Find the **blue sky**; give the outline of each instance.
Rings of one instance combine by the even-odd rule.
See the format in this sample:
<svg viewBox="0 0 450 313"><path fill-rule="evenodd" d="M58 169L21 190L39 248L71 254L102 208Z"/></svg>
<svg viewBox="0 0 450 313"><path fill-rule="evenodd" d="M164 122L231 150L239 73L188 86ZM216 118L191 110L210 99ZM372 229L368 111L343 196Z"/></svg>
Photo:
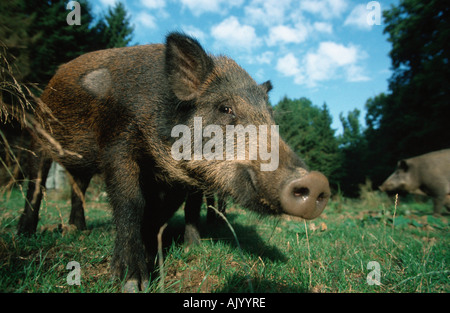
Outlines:
<svg viewBox="0 0 450 313"><path fill-rule="evenodd" d="M341 134L342 128L339 118L341 112L346 116L348 111L357 108L361 110L361 122L364 123L365 110L364 105L367 99L387 90L391 71L391 62L388 54L391 46L383 32L384 27L383 20L377 25L377 3L382 11L390 8L391 4L398 4L397 0L386 0L376 1L374 6L367 1L337 0L140 0L128 1L122 0L130 15L130 19L135 28L132 44L162 43L167 33L174 30L183 31L196 37L206 50L214 54L224 54L236 60L259 83L270 79L274 86L269 99L274 105L285 95L291 98L307 97L316 105L321 106L326 101L333 119L332 129ZM91 0L92 8L97 15L105 10L117 0ZM367 22L368 15L372 19L372 23Z"/></svg>

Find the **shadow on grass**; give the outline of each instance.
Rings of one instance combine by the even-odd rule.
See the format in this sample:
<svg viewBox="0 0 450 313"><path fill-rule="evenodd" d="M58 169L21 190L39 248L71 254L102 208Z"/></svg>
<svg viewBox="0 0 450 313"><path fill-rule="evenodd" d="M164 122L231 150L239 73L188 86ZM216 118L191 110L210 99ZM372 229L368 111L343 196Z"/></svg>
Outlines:
<svg viewBox="0 0 450 313"><path fill-rule="evenodd" d="M249 287L248 281L248 277L244 276L240 273L236 273L228 279L225 285L221 288L215 291L219 293L248 293L252 291L256 293L306 293L310 291L302 286L291 284L277 280L273 280L265 278L258 278L252 277L250 278L252 286L252 288Z"/></svg>
<svg viewBox="0 0 450 313"><path fill-rule="evenodd" d="M235 231L242 250L257 258L262 257L266 258L272 261L277 261L286 262L288 258L279 248L269 243L259 235L256 225L244 225L236 221L238 217L238 213L228 213L227 218ZM238 249L238 246L228 226L224 222L220 222L213 224L208 224L202 218L200 225L201 238L208 238L213 241L221 241L229 245L234 249ZM171 220L168 226L164 232L163 241L163 246L167 247L173 243L184 244L184 215L176 215Z"/></svg>

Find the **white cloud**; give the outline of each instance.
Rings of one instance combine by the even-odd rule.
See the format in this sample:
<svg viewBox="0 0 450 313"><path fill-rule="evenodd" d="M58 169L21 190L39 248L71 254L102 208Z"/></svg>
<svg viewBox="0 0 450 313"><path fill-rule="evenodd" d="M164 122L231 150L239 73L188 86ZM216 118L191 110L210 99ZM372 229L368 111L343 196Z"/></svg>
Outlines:
<svg viewBox="0 0 450 313"><path fill-rule="evenodd" d="M201 42L203 42L206 40L207 34L200 29L194 26L190 25L186 25L182 27L183 32L184 32L188 35L190 35L197 39Z"/></svg>
<svg viewBox="0 0 450 313"><path fill-rule="evenodd" d="M155 10L157 12L153 13L159 18L157 19L165 19L169 17L170 15L165 9L166 4L166 0L140 0L143 9ZM142 11L138 11L142 13L144 12Z"/></svg>
<svg viewBox="0 0 450 313"><path fill-rule="evenodd" d="M304 11L321 16L322 18L327 19L338 17L344 12L347 6L346 0L305 0L300 3L300 8Z"/></svg>
<svg viewBox="0 0 450 313"><path fill-rule="evenodd" d="M157 25L155 17L145 12L141 12L137 14L135 18L136 23L140 24L141 25L146 28L151 29L156 29L157 27Z"/></svg>
<svg viewBox="0 0 450 313"><path fill-rule="evenodd" d="M313 25L314 30L316 30L316 31L330 34L333 33L333 29L332 24L324 22L315 22Z"/></svg>
<svg viewBox="0 0 450 313"><path fill-rule="evenodd" d="M276 68L279 72L286 76L293 76L295 84L305 85L312 87L316 86L320 82L337 79L344 79L349 82L366 81L371 79L364 74L364 68L358 62L368 55L355 46L351 44L347 46L333 42L321 42L317 50L306 54L301 63L297 57L292 52L279 59Z"/></svg>
<svg viewBox="0 0 450 313"><path fill-rule="evenodd" d="M250 50L261 45L261 40L256 34L255 30L252 26L241 24L235 16L232 16L222 21L220 24L211 27L211 35L216 39L216 45L223 47L224 46L236 48L240 50Z"/></svg>
<svg viewBox="0 0 450 313"><path fill-rule="evenodd" d="M165 0L141 0L142 5L150 9L160 9L165 7Z"/></svg>
<svg viewBox="0 0 450 313"><path fill-rule="evenodd" d="M278 60L276 67L277 70L281 73L286 76L296 76L300 74L302 70L301 71L300 65L298 60L294 55L293 53L288 53L288 54Z"/></svg>
<svg viewBox="0 0 450 313"><path fill-rule="evenodd" d="M115 6L116 0L100 0L101 3L106 6L112 6L113 8L114 4Z"/></svg>
<svg viewBox="0 0 450 313"><path fill-rule="evenodd" d="M308 84L314 85L316 82L339 78L344 76L347 81L357 81L368 80L369 78L363 74L363 68L357 64L359 60L366 57L366 53L359 50L356 46L350 45L346 46L332 42L322 42L316 52L308 53L305 59L305 67L307 79L309 80Z"/></svg>
<svg viewBox="0 0 450 313"><path fill-rule="evenodd" d="M347 68L347 74L346 72L347 77L347 81L351 82L355 82L366 81L370 80L370 77L364 75L364 70L361 66L353 64Z"/></svg>
<svg viewBox="0 0 450 313"><path fill-rule="evenodd" d="M188 8L192 13L193 15L198 16L206 12L223 13L228 9L233 7L242 5L244 0L214 0L216 1L208 0L180 0L183 6Z"/></svg>
<svg viewBox="0 0 450 313"><path fill-rule="evenodd" d="M331 23L323 22L316 22L312 24L308 21L306 19L302 18L300 23L295 24L294 26L282 25L277 25L269 28L268 35L266 38L266 42L268 46L274 46L280 44L297 44L305 42L311 35L313 36L317 33L333 34L333 28Z"/></svg>
<svg viewBox="0 0 450 313"><path fill-rule="evenodd" d="M352 45L350 45L347 47L343 45L327 41L329 42L321 42L318 50L317 55L321 56L326 60L331 60L335 65L342 66L346 65L351 64L357 61L358 57L358 51L356 47Z"/></svg>
<svg viewBox="0 0 450 313"><path fill-rule="evenodd" d="M365 4L361 4L359 5L358 5L354 8L346 19L344 23L344 25L356 26L358 28L364 30L369 30L373 27L367 22L368 11Z"/></svg>
<svg viewBox="0 0 450 313"><path fill-rule="evenodd" d="M260 81L267 80L267 77L265 72L264 69L260 68L254 75L254 78Z"/></svg>
<svg viewBox="0 0 450 313"><path fill-rule="evenodd" d="M283 44L284 43L300 43L306 40L308 36L308 26L302 24L298 24L294 27L290 27L285 25L278 25L269 29L269 33L268 37L266 41L269 46L273 46L279 43Z"/></svg>
<svg viewBox="0 0 450 313"><path fill-rule="evenodd" d="M260 66L263 65L270 65L274 59L275 53L271 51L267 51L257 54L255 54L255 52L250 53L241 55L239 59L243 60L248 64L255 64ZM262 69L263 68L259 69L262 70Z"/></svg>
<svg viewBox="0 0 450 313"><path fill-rule="evenodd" d="M276 24L284 24L286 16L286 12L291 5L292 0L252 0L251 3L244 8L245 15L245 19L248 23L253 24L258 24L262 25L269 26Z"/></svg>
<svg viewBox="0 0 450 313"><path fill-rule="evenodd" d="M262 64L269 64L271 63L274 56L274 53L271 51L267 51L261 54L262 55L257 55L256 58L255 57L257 63Z"/></svg>

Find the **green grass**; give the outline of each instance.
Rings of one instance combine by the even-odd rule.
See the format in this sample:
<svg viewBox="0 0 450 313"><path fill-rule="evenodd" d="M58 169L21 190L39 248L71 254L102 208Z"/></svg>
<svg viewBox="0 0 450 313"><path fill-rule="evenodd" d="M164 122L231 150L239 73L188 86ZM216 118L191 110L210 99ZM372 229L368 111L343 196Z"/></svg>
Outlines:
<svg viewBox="0 0 450 313"><path fill-rule="evenodd" d="M149 292L412 292L450 292L449 216L433 217L431 201L423 203L401 198L397 206L383 194L368 191L358 200L336 197L331 201L323 215L314 221L305 221L287 216L277 217L261 216L233 205L227 210L227 217L235 232L239 243L225 224L221 227L206 225L203 209L201 225L202 239L201 244L188 249L183 245L184 215L182 210L177 212L164 232L165 257L163 279L156 274L149 287ZM24 202L21 190L15 189L10 193L5 191L0 198L0 292L120 292L122 281L110 277L109 268L115 234L109 206L104 198L88 190L87 231L75 231L67 226L70 204L66 197L49 194L43 204L36 236L31 238L20 237L15 233ZM80 263L81 285L69 285L66 280L71 271L65 267L72 261ZM373 269L367 267L370 261L377 261L380 267L380 285L368 285L367 278Z"/></svg>

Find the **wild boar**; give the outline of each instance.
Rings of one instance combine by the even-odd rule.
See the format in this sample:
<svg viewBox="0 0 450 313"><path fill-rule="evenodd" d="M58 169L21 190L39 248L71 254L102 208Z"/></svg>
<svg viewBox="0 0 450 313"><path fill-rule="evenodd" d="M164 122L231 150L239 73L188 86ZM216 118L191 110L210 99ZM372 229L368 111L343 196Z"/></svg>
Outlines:
<svg viewBox="0 0 450 313"><path fill-rule="evenodd" d="M387 178L379 188L381 190L388 193L392 193L405 192L414 194L427 195L433 198L434 208L434 214L440 214L443 207L445 206L450 210L450 149L445 149L398 161L397 168L394 173Z"/></svg>
<svg viewBox="0 0 450 313"><path fill-rule="evenodd" d="M75 182L72 203L73 222L84 228L83 195L94 173L103 173L116 227L116 237L111 267L113 273L126 280L125 290L134 290L144 287L149 278L149 267L157 247L156 236L159 229L180 206L191 189L223 193L248 209L275 214L285 213L310 219L320 216L330 196L329 182L323 174L309 170L303 161L280 139L268 103L268 92L272 87L270 82L258 84L232 58L209 55L194 38L176 32L168 35L165 43L103 50L85 54L60 67L45 89L41 99L51 111L44 120L43 127L63 149L63 153L44 136L36 136L33 148L37 156L31 160L31 178L24 211L19 222L19 233L35 233L41 197L41 186L47 174L51 159L56 160L66 168Z"/></svg>

